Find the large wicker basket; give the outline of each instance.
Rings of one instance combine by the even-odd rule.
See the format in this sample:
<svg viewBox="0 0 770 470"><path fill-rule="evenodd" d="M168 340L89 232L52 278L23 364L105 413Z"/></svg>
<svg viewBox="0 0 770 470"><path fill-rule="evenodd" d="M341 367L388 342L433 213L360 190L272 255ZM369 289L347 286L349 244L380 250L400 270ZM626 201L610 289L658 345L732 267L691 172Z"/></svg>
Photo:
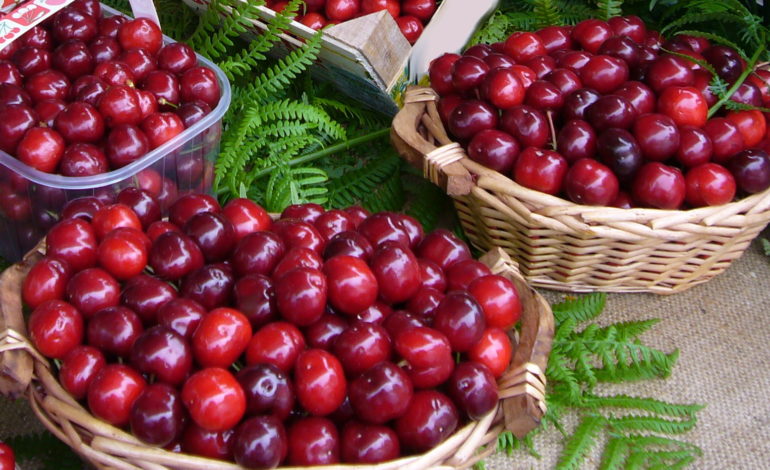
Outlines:
<svg viewBox="0 0 770 470"><path fill-rule="evenodd" d="M145 445L126 431L116 428L94 417L61 387L51 363L36 350L27 337L20 292L23 280L32 265L44 255L41 244L20 262L6 270L0 278L0 394L12 396L25 395L36 415L47 428L76 452L99 469L150 470L193 469L244 470L237 464L176 453ZM346 465L315 467L321 469L335 468L385 470L389 469L466 468L495 451L496 436L505 428L521 438L537 426L546 411L545 398L545 371L554 331L554 320L548 303L528 285L518 273L516 266L502 250L492 250L481 259L495 272L515 282L522 301L521 332L512 331L511 335L518 343L512 363L499 381L500 401L494 410L478 421L467 424L439 446L424 454L376 465Z"/></svg>
<svg viewBox="0 0 770 470"><path fill-rule="evenodd" d="M707 281L723 271L744 252L750 243L770 221L770 189L729 204L688 210L627 209L578 205L566 200L520 186L509 178L469 159L461 146L448 137L437 111L437 95L431 88L413 87L406 92L405 106L394 119L391 136L394 145L403 157L422 171L425 177L443 188L453 199L465 232L474 245L482 252L500 246L517 261L525 278L532 286L575 292L589 291L675 293Z"/></svg>

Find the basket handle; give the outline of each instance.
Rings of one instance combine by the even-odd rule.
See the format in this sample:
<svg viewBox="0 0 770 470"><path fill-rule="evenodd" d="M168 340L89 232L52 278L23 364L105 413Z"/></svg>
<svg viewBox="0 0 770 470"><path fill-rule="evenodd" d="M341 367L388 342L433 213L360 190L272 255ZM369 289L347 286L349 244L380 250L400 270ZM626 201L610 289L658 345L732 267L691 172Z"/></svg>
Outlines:
<svg viewBox="0 0 770 470"><path fill-rule="evenodd" d="M398 152L411 164L422 171L425 177L444 190L451 196L462 196L470 193L474 183L473 177L461 162L467 156L461 146L451 140L444 130L437 108L438 95L431 88L411 86L406 90L404 107L398 112L393 121L391 131L391 142ZM429 140L418 131L421 125L428 129L428 134L434 138ZM439 148L435 145L434 140L439 143Z"/></svg>
<svg viewBox="0 0 770 470"><path fill-rule="evenodd" d="M534 307L522 310L520 338L512 362L499 381L500 394L505 421L505 427L520 439L539 425L546 411L545 392L546 379L545 372L551 348L554 331L554 319L550 307L543 297L538 294L530 287L519 273L518 266L502 248L495 248L481 257L480 261L489 266L492 272L507 278L514 283L523 304Z"/></svg>
<svg viewBox="0 0 770 470"><path fill-rule="evenodd" d="M24 279L31 268L37 261L43 257L43 242L26 255L22 261L11 266L0 275L0 395L19 396L28 388L33 375L33 354L39 354L29 342L23 315L22 299L20 293Z"/></svg>

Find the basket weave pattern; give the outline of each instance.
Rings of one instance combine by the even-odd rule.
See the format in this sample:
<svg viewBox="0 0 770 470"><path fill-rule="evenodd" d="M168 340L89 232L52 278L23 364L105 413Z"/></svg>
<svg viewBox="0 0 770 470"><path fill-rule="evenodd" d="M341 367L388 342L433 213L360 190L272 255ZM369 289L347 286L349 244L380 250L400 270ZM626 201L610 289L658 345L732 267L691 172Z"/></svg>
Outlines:
<svg viewBox="0 0 770 470"><path fill-rule="evenodd" d="M169 470L174 469L199 470L244 470L238 464L176 453L143 444L132 435L96 418L60 386L50 362L37 351L27 337L21 298L21 285L28 271L43 255L42 243L20 262L3 272L0 278L0 394L11 396L25 395L35 414L49 430L81 456L99 469L143 470ZM512 339L518 342L511 365L499 380L500 400L494 410L479 420L465 425L437 447L424 454L375 465L335 465L316 467L312 469L364 469L379 470L400 469L421 470L431 468L459 469L467 468L495 451L497 434L507 428L520 438L539 425L545 411L545 370L554 332L554 320L548 303L528 285L519 274L516 266L502 250L493 250L480 259L494 272L510 279L517 287L522 303L521 332L511 331Z"/></svg>
<svg viewBox="0 0 770 470"><path fill-rule="evenodd" d="M452 197L465 232L474 245L482 252L500 246L519 263L522 273L532 286L575 292L589 291L675 293L704 282L722 272L745 251L749 244L770 221L770 189L729 204L687 210L627 209L578 205L573 202L520 186L509 178L469 159L460 145L452 141L445 131L437 110L438 95L431 88L413 87L407 91L405 106L395 118L391 135L393 143L404 158L423 171L426 178L443 188Z"/></svg>

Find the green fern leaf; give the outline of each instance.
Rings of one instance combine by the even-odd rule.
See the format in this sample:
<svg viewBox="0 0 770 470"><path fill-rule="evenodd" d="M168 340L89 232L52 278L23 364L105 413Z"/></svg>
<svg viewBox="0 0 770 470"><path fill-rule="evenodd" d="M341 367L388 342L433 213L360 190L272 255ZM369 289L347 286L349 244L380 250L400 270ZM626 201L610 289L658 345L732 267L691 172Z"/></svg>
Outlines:
<svg viewBox="0 0 770 470"><path fill-rule="evenodd" d="M552 25L560 25L564 23L560 15L559 9L554 0L532 0L533 12L536 18L536 27L540 28Z"/></svg>
<svg viewBox="0 0 770 470"><path fill-rule="evenodd" d="M626 442L623 438L612 438L607 443L603 452L599 470L622 470L624 464L629 452L628 446Z"/></svg>
<svg viewBox="0 0 770 470"><path fill-rule="evenodd" d="M399 171L403 160L396 156L391 154L386 157L372 160L359 169L348 172L344 177L331 182L329 189L329 197L330 205L334 207L344 207L360 203L371 196L376 189L392 179L400 177Z"/></svg>
<svg viewBox="0 0 770 470"><path fill-rule="evenodd" d="M299 0L292 0L283 11L267 22L267 28L255 37L249 39L248 46L243 48L234 54L217 63L230 79L234 80L236 76L242 76L256 67L260 62L266 59L266 54L280 38L280 33L287 29L292 20L292 16L296 13L300 2ZM239 88L239 94L242 88Z"/></svg>
<svg viewBox="0 0 770 470"><path fill-rule="evenodd" d="M581 406L591 409L608 408L619 408L641 410L660 415L665 415L674 417L691 418L704 407L701 405L686 405L669 403L651 398L635 397L621 394L609 396L599 396L588 393L583 395Z"/></svg>
<svg viewBox="0 0 770 470"><path fill-rule="evenodd" d="M558 324L568 318L572 318L577 322L584 322L592 319L599 315L605 306L606 300L606 294L602 293L592 293L556 304L552 306L553 314Z"/></svg>
<svg viewBox="0 0 770 470"><path fill-rule="evenodd" d="M597 0L597 9L598 15L597 15L600 19L607 20L612 17L622 15L622 11L621 7L624 2L621 0Z"/></svg>
<svg viewBox="0 0 770 470"><path fill-rule="evenodd" d="M199 53L206 56L210 59L215 60L225 55L229 47L234 45L233 39L245 34L253 25L253 21L258 18L258 6L264 6L264 0L244 2L229 0L212 0L208 7L208 11L202 17L198 26L186 42Z"/></svg>
<svg viewBox="0 0 770 470"><path fill-rule="evenodd" d="M383 184L376 188L373 192L362 199L361 205L371 212L392 211L396 211L403 207L405 200L401 177L399 172L396 172L387 179Z"/></svg>
<svg viewBox="0 0 770 470"><path fill-rule="evenodd" d="M694 428L697 422L695 417L683 420L672 420L654 416L639 416L629 415L631 416L612 417L608 418L608 423L613 430L617 432L644 431L671 435L684 433Z"/></svg>
<svg viewBox="0 0 770 470"><path fill-rule="evenodd" d="M556 470L574 470L579 468L582 461L595 444L597 437L606 425L604 417L593 415L583 417L583 418L568 441L566 443L556 466Z"/></svg>
<svg viewBox="0 0 770 470"><path fill-rule="evenodd" d="M422 178L419 178L414 181L410 180L410 202L406 209L406 213L411 216L416 218L421 224L426 232L434 230L440 217L452 210L451 201L443 191L437 186Z"/></svg>
<svg viewBox="0 0 770 470"><path fill-rule="evenodd" d="M310 38L303 47L296 49L267 69L244 87L239 99L245 102L266 102L271 95L280 94L294 80L314 62L321 48L322 33L320 32Z"/></svg>

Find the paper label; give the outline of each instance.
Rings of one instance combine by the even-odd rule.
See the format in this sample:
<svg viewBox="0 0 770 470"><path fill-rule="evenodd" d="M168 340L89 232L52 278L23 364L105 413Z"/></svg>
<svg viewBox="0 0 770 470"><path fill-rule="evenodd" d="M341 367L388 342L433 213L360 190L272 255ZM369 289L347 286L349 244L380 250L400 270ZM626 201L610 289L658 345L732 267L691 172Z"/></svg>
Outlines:
<svg viewBox="0 0 770 470"><path fill-rule="evenodd" d="M129 0L132 10L134 18L148 18L154 22L162 28L156 9L152 0Z"/></svg>
<svg viewBox="0 0 770 470"><path fill-rule="evenodd" d="M32 0L22 4L10 12L0 17L0 50L19 37L75 0Z"/></svg>

